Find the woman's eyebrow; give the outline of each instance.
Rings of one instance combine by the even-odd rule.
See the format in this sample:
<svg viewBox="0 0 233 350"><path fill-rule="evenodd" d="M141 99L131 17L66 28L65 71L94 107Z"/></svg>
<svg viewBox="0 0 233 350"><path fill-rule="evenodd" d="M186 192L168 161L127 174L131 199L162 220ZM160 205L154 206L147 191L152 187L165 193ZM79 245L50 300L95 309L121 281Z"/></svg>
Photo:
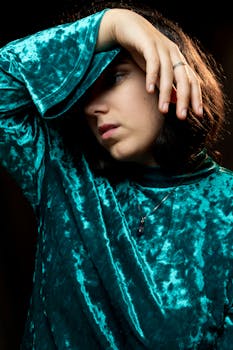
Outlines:
<svg viewBox="0 0 233 350"><path fill-rule="evenodd" d="M118 64L126 64L127 62L127 64L131 62L132 61L128 58L124 58L118 62L120 63Z"/></svg>
<svg viewBox="0 0 233 350"><path fill-rule="evenodd" d="M132 60L131 56L129 56L131 55L126 53L128 52L123 52L125 53L121 53L115 58L115 62L113 63L117 64L130 63Z"/></svg>
<svg viewBox="0 0 233 350"><path fill-rule="evenodd" d="M123 64L130 64L131 62L130 58L120 58L120 59L115 61L112 67L113 68Z"/></svg>

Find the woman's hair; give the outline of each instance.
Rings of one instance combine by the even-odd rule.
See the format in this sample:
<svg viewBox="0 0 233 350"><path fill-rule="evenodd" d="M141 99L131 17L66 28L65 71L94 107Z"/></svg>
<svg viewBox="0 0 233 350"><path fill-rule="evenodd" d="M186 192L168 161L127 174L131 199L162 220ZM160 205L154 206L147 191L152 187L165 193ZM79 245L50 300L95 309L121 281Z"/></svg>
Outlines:
<svg viewBox="0 0 233 350"><path fill-rule="evenodd" d="M177 172L191 169L201 151L205 149L214 159L219 161L219 153L216 149L218 142L222 137L225 124L225 113L227 105L226 99L224 95L221 79L223 75L221 69L211 55L206 53L198 41L191 38L185 33L178 24L166 18L151 6L138 3L135 1L122 2L124 1L112 2L96 1L89 4L88 8L83 5L73 9L64 13L62 18L60 18L60 23L76 20L92 13L100 11L105 8L124 8L133 10L148 20L159 30L176 43L182 53L190 66L196 74L200 82L202 93L204 115L201 117L194 115L190 106L188 113L188 117L184 120L179 120L176 115L175 109L175 105L171 104L169 111L165 116L165 121L159 137L155 140L154 151L154 156L157 163L166 170ZM77 137L77 131L80 127L74 127L71 121L72 119L76 123L77 117L72 118L72 113L77 114L77 110L75 106L69 113L69 121L65 127L69 129L62 133L67 133L70 146L73 150L78 139L83 140L82 145L87 157L95 168L104 169L111 163L111 167L115 167L117 162L118 166L123 165L117 161L114 161L104 149L98 144L88 127L83 124L81 133Z"/></svg>

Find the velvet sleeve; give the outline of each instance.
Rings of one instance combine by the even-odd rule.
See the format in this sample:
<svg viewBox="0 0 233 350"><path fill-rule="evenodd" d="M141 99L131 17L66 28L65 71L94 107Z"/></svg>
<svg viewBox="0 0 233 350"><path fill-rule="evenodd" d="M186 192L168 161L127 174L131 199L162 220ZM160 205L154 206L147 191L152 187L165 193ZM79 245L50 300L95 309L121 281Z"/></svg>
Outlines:
<svg viewBox="0 0 233 350"><path fill-rule="evenodd" d="M95 46L100 23L105 10L74 22L47 29L26 37L13 41L2 48L0 52L0 158L1 162L13 176L33 204L38 202L40 195L39 190L44 171L44 163L46 152L46 138L47 132L45 119L58 117L67 111L96 79L120 50L116 48L110 51L95 53Z"/></svg>

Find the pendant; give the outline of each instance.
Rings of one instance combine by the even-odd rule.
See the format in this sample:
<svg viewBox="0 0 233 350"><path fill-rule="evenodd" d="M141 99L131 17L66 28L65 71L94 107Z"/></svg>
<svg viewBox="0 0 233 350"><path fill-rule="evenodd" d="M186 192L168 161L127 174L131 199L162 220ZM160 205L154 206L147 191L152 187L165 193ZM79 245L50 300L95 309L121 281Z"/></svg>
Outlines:
<svg viewBox="0 0 233 350"><path fill-rule="evenodd" d="M142 217L140 221L140 222L137 232L137 236L139 237L143 235L144 233L144 229L145 217Z"/></svg>

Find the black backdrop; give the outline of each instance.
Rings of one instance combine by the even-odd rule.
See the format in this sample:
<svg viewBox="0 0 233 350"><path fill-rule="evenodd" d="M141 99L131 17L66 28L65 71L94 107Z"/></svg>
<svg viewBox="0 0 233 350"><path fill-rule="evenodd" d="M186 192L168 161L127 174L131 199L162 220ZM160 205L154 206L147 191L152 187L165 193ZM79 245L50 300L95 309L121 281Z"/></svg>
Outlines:
<svg viewBox="0 0 233 350"><path fill-rule="evenodd" d="M36 225L31 209L12 179L0 168L0 350L19 350L19 340L21 336L26 315L31 287L36 235ZM225 78L224 83L224 89L231 102L233 102L233 21L231 17L230 2L221 0L221 8L218 2L215 6L213 2L195 1L190 3L162 1L153 1L158 10L170 18L176 21L192 36L197 38L209 52L222 66ZM52 25L54 16L62 10L70 0L59 0L55 1L47 0L26 2L25 0L16 3L8 2L4 4L4 12L1 8L0 19L0 45L2 46L9 41L21 37ZM233 138L230 132L219 146L223 156L223 166L233 170ZM233 131L233 112L228 112L229 132Z"/></svg>

